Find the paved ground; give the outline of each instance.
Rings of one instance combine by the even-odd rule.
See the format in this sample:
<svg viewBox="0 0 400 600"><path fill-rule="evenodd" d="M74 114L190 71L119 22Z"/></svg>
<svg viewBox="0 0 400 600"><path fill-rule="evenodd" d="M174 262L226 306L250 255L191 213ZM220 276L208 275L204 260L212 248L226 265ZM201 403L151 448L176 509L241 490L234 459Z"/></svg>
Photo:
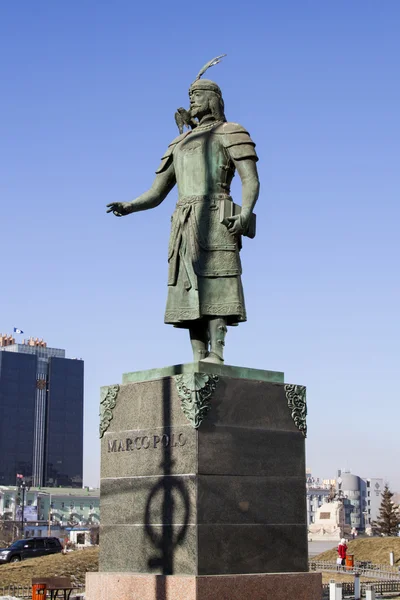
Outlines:
<svg viewBox="0 0 400 600"><path fill-rule="evenodd" d="M329 541L313 541L308 543L309 558L311 558L323 552L337 547L338 543L339 542Z"/></svg>

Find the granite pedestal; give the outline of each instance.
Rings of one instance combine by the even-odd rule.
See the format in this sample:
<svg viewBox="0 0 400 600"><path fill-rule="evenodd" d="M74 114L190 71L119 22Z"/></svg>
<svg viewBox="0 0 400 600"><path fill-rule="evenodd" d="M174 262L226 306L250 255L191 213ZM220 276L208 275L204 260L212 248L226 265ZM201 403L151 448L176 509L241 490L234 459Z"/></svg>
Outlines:
<svg viewBox="0 0 400 600"><path fill-rule="evenodd" d="M126 573L87 573L85 597L89 600L108 600L112 599L125 600L322 600L322 586L320 573L256 574L250 575L200 576L176 575L167 576L155 575L134 575Z"/></svg>
<svg viewBox="0 0 400 600"><path fill-rule="evenodd" d="M290 574L285 588L298 577L297 593L303 584L308 594L303 599L314 600L309 588L320 585L319 575L308 574L307 531L305 497L304 388L284 384L283 373L216 365L201 362L144 372L124 374L122 385L102 388L101 419L101 520L99 573L88 574L87 600L99 600L98 591L121 580L127 588L148 586L148 597L141 590L128 598L170 598L165 591L179 581L193 591L183 598L208 598L211 588L221 586L231 590L226 597L233 598L232 591L251 574L263 574L249 581L258 589L271 589L271 580ZM162 581L165 595L153 595ZM268 597L257 592L253 600ZM289 595L273 595L278 600Z"/></svg>

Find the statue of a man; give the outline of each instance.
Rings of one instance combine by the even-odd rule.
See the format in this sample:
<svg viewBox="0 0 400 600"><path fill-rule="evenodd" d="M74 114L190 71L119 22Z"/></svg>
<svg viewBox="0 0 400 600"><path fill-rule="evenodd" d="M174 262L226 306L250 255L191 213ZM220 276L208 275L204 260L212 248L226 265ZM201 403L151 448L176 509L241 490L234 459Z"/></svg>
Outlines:
<svg viewBox="0 0 400 600"><path fill-rule="evenodd" d="M169 269L168 282L168 296L164 322L189 330L195 360L222 364L227 327L247 320L241 278L241 263L239 253L241 246L241 236L249 233L253 217L253 210L259 194L259 184L255 146L247 131L240 125L226 121L221 90L215 82L198 78L189 89L191 130L181 134L169 146L156 173L156 177L150 189L131 202L115 202L108 205L108 211L120 216L156 207L164 200L177 183L178 189L178 201L173 215L168 254ZM242 206L240 211L230 210L233 205L229 187L236 170L239 174L242 184Z"/></svg>

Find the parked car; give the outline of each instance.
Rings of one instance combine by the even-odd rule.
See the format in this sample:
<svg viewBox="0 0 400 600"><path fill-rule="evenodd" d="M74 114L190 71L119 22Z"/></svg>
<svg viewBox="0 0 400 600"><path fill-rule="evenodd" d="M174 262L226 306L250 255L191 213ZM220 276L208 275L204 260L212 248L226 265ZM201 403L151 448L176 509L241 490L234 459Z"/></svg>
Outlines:
<svg viewBox="0 0 400 600"><path fill-rule="evenodd" d="M34 538L29 538L17 540L7 548L0 549L0 564L5 563L18 562L22 560L62 552L62 546L58 538L52 537L32 537Z"/></svg>

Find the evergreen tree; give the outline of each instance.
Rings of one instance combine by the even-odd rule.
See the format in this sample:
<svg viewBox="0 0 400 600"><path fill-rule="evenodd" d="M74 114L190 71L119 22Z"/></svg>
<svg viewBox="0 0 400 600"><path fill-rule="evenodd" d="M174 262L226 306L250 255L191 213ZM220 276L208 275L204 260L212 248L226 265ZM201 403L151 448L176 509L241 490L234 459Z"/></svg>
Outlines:
<svg viewBox="0 0 400 600"><path fill-rule="evenodd" d="M374 534L388 536L397 536L399 533L400 518L399 507L392 502L393 493L389 489L388 485L386 483L382 496L381 505L379 511L379 518L371 523Z"/></svg>

